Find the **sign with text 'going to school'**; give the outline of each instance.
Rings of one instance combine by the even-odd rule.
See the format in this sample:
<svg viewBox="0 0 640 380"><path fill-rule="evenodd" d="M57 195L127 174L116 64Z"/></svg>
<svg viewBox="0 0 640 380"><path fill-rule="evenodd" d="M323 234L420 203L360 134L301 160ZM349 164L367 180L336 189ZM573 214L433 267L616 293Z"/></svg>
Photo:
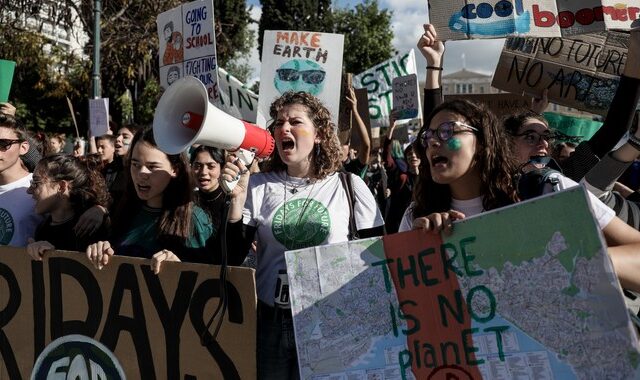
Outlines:
<svg viewBox="0 0 640 380"><path fill-rule="evenodd" d="M449 1L429 0L430 20L435 27L440 39L445 40L492 38L499 38L511 36L566 37L582 34L615 29L620 30L629 30L632 23L640 17L640 0L526 0L455 0Z"/></svg>
<svg viewBox="0 0 640 380"><path fill-rule="evenodd" d="M301 379L465 379L601 379L612 375L627 379L640 376L640 355L638 343L609 257L597 226L590 212L585 190L579 187L484 214L456 223L450 237L415 231L376 238L285 252Z"/></svg>
<svg viewBox="0 0 640 380"><path fill-rule="evenodd" d="M413 49L404 54L398 55L371 68L353 77L353 86L356 88L366 88L368 92L369 110L372 130L377 130L377 128L389 126L389 116L393 107L393 79L411 74L416 74L416 67L415 54Z"/></svg>
<svg viewBox="0 0 640 380"><path fill-rule="evenodd" d="M257 123L264 128L270 119L269 111L272 103L283 94L288 91L301 91L309 93L318 98L331 113L333 122L338 125L343 54L344 36L339 34L301 31L265 31L264 35L260 76L259 101Z"/></svg>
<svg viewBox="0 0 640 380"><path fill-rule="evenodd" d="M165 89L180 78L187 76L195 76L206 86L210 101L216 101L219 97L216 50L215 45L214 10L212 0L190 2L160 14L157 18L157 25L160 44L159 48L160 84Z"/></svg>
<svg viewBox="0 0 640 380"><path fill-rule="evenodd" d="M229 268L227 280L227 309L217 338L211 337L218 319L207 329L207 325L219 302L221 292L220 267L200 264L164 262L160 275L153 274L149 260L114 256L103 270L95 270L83 253L58 251L46 254L43 261L32 261L24 248L0 247L0 379L26 379L33 372L33 379L59 378L64 379L167 379L256 379L255 355L256 303L254 270L246 268Z"/></svg>
<svg viewBox="0 0 640 380"><path fill-rule="evenodd" d="M544 89L548 89L549 101L595 114L606 115L617 88L626 63L629 44L629 34L618 32L604 32L578 36L574 38L527 38L511 37L506 40L492 83L493 87L516 94L525 93L539 97Z"/></svg>

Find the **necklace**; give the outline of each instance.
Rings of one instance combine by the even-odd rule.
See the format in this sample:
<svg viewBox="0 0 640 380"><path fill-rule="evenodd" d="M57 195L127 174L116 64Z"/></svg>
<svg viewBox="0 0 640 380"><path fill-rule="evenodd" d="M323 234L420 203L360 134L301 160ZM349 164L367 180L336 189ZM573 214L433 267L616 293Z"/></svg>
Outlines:
<svg viewBox="0 0 640 380"><path fill-rule="evenodd" d="M307 186L311 183L311 180L307 178L302 183L296 184L290 181L290 178L287 172L286 174L286 178L284 184L285 188L285 192L288 191L293 195L300 191L301 191L301 189ZM289 184L290 189L287 189L287 188Z"/></svg>

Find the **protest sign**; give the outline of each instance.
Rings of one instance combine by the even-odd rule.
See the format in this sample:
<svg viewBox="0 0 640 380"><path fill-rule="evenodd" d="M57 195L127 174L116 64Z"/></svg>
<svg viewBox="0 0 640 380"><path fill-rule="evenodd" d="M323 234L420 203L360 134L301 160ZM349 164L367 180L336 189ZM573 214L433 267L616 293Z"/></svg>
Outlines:
<svg viewBox="0 0 640 380"><path fill-rule="evenodd" d="M362 379L496 379L501 378L562 379L605 378L610 374L625 378L636 378L640 375L638 342L600 232L590 212L585 189L576 188L456 222L450 237L414 231L382 237L287 252L286 257L296 341L302 379L337 378Z"/></svg>
<svg viewBox="0 0 640 380"><path fill-rule="evenodd" d="M0 59L0 102L7 102L9 98L9 95L12 83L16 62L7 60Z"/></svg>
<svg viewBox="0 0 640 380"><path fill-rule="evenodd" d="M429 3L430 19L440 39L449 40L491 38L499 38L511 36L566 37L614 29L621 30L629 30L633 21L640 17L640 0L631 0L621 4L618 0L591 0L586 2L582 0L465 0L437 1L431 0Z"/></svg>
<svg viewBox="0 0 640 380"><path fill-rule="evenodd" d="M239 119L253 123L255 123L256 119L258 104L258 95L246 87L247 86L230 74L224 69L220 67L218 70L218 81L220 92L218 106L227 113Z"/></svg>
<svg viewBox="0 0 640 380"><path fill-rule="evenodd" d="M416 74L410 74L408 75L394 78L392 82L393 100L394 109L398 110L398 120L414 119L422 117L421 106L419 94L418 80Z"/></svg>
<svg viewBox="0 0 640 380"><path fill-rule="evenodd" d="M304 91L316 96L331 113L333 122L338 126L343 49L344 35L302 31L265 31L264 35L260 76L259 102L257 123L264 128L270 118L269 113L270 105L286 91Z"/></svg>
<svg viewBox="0 0 640 380"><path fill-rule="evenodd" d="M157 18L157 25L160 44L159 48L160 80L161 87L166 88L179 79L185 76L193 76L197 78L206 86L210 100L215 101L219 96L216 53L215 46L214 15L213 0L191 2L162 13Z"/></svg>
<svg viewBox="0 0 640 380"><path fill-rule="evenodd" d="M544 116L548 123L550 128L562 134L555 140L559 141L568 140L577 143L584 140L588 140L596 133L603 123L599 121L595 121L591 119L571 116L550 112L545 112Z"/></svg>
<svg viewBox="0 0 640 380"><path fill-rule="evenodd" d="M394 78L416 73L415 52L411 50L403 55L398 55L391 59L383 62L353 77L355 88L366 88L368 92L369 111L371 122L372 133L379 135L378 127L389 127L389 116L393 105L392 86L392 82Z"/></svg>
<svg viewBox="0 0 640 380"><path fill-rule="evenodd" d="M539 97L544 89L548 89L549 101L595 114L606 115L616 90L626 61L629 42L629 34L616 32L583 35L576 39L560 38L507 38L492 83L493 87L516 94L527 93Z"/></svg>
<svg viewBox="0 0 640 380"><path fill-rule="evenodd" d="M340 141L344 142L348 141L348 131L350 131L352 127L352 103L346 98L350 96L350 91L352 87L352 82L353 74L349 73L343 73L342 76L340 91L340 100L338 124L339 139L342 131L342 136L346 136L346 140L341 139Z"/></svg>
<svg viewBox="0 0 640 380"><path fill-rule="evenodd" d="M89 103L90 135L95 137L104 135L108 132L109 128L109 98L99 98L97 99L89 99Z"/></svg>
<svg viewBox="0 0 640 380"><path fill-rule="evenodd" d="M371 123L369 114L368 103L368 95L366 89L354 89L357 102L357 111L364 124L371 142L371 149L379 147L379 137L375 139L372 135ZM352 147L360 147L362 143L362 140L359 134L355 129L357 127L355 117L352 113L351 118L351 125L352 125L350 141Z"/></svg>
<svg viewBox="0 0 640 380"><path fill-rule="evenodd" d="M498 117L504 116L531 109L531 97L516 94L506 93L499 93L497 94L476 94L454 95L445 95L444 97L445 101L457 99L464 99L476 103L482 103Z"/></svg>
<svg viewBox="0 0 640 380"><path fill-rule="evenodd" d="M122 379L121 372L129 379L256 379L255 355L256 303L254 271L246 268L229 268L227 280L228 308L217 339L211 337L212 328L205 327L219 302L221 292L219 267L199 264L164 262L159 276L153 273L149 260L114 256L105 268L96 271L82 252L54 252L45 256L43 261L32 261L24 248L0 247L0 378L18 379L25 378L43 379L54 372L59 378L104 379ZM201 334L205 337L206 347L201 344Z"/></svg>

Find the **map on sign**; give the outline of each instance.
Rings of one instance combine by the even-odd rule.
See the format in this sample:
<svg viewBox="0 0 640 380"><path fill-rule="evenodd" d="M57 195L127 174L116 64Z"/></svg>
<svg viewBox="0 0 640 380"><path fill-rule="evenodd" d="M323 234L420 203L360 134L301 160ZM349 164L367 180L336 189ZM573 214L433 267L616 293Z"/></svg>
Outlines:
<svg viewBox="0 0 640 380"><path fill-rule="evenodd" d="M606 254L582 187L485 214L456 223L453 234L445 239L417 231L358 241L286 252L301 377L305 379L339 379L350 380L447 378L470 379L504 379L509 378L558 379L606 378L613 374L620 378L638 378L640 361L638 346L610 260Z"/></svg>

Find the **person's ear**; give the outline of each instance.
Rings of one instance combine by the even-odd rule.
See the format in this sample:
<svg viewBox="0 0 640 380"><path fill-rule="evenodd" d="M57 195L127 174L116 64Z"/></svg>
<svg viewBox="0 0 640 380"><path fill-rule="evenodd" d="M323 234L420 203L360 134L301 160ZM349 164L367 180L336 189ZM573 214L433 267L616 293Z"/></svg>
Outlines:
<svg viewBox="0 0 640 380"><path fill-rule="evenodd" d="M28 140L27 140L20 142L20 148L19 153L20 155L24 155L29 151L30 147L30 145Z"/></svg>
<svg viewBox="0 0 640 380"><path fill-rule="evenodd" d="M58 188L58 193L63 194L68 194L68 193L70 190L69 182L65 180L61 180L57 182Z"/></svg>

